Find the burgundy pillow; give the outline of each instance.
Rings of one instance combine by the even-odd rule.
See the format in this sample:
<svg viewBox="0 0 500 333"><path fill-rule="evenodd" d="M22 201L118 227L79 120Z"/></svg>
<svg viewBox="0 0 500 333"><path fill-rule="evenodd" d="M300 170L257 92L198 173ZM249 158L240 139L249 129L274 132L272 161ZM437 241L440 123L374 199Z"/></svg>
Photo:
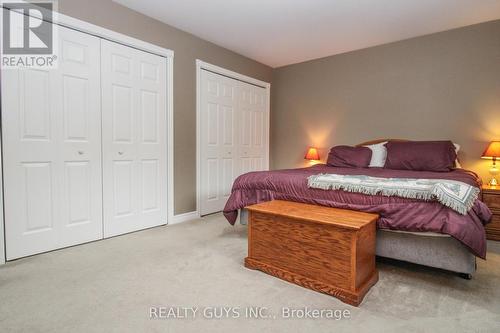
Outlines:
<svg viewBox="0 0 500 333"><path fill-rule="evenodd" d="M331 148L330 152L328 156L327 165L335 167L356 168L364 168L369 166L371 159L372 152L370 148L366 147L334 146L336 147Z"/></svg>
<svg viewBox="0 0 500 333"><path fill-rule="evenodd" d="M384 168L404 170L424 171L447 172L453 169L457 156L454 145L451 141L414 141L402 142L390 141L386 144L387 152L387 158Z"/></svg>

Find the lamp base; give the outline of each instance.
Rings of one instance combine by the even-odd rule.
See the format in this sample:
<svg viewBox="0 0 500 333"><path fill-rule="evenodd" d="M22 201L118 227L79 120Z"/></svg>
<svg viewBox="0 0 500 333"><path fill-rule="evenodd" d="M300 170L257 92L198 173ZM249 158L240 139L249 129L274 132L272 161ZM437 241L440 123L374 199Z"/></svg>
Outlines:
<svg viewBox="0 0 500 333"><path fill-rule="evenodd" d="M489 186L498 186L498 182L496 178L496 177L499 173L499 169L496 166L496 159L493 159L493 164L490 169L489 171L491 176L491 180L489 182Z"/></svg>
<svg viewBox="0 0 500 333"><path fill-rule="evenodd" d="M491 179L488 184L490 186L498 186L498 182L496 178L491 178Z"/></svg>

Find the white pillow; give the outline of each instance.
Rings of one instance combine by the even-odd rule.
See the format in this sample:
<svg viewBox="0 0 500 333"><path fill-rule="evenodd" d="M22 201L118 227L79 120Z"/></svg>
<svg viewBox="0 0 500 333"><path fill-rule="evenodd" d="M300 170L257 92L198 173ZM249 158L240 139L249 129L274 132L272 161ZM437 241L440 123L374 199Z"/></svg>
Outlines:
<svg viewBox="0 0 500 333"><path fill-rule="evenodd" d="M384 167L386 161L387 155L387 150L385 146L384 145L388 142L386 141L387 142L383 142L376 144L364 146L370 148L372 152L371 160L369 166L370 167Z"/></svg>
<svg viewBox="0 0 500 333"><path fill-rule="evenodd" d="M455 168L462 168L462 167L458 159L458 153L461 147L459 144L453 143L455 148L455 151L457 155L457 159L455 161Z"/></svg>

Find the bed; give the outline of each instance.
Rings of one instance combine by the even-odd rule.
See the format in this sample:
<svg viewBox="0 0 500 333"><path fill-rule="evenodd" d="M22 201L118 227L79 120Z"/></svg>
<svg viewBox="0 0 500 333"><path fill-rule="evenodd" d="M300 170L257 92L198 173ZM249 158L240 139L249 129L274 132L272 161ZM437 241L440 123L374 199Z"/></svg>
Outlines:
<svg viewBox="0 0 500 333"><path fill-rule="evenodd" d="M331 167L323 163L306 168L245 173L236 179L231 194L224 209L224 215L231 224L235 224L239 212L241 223L246 223L246 214L245 207L256 203L275 199L302 202L332 207L379 213L380 217L377 223L377 255L383 257L439 268L459 273L463 278L471 278L476 268L476 257L486 259L486 238L484 226L491 218L491 213L485 204L478 199L466 215L462 215L437 202L378 195L367 195L342 191L326 191L307 187L307 178L312 175L327 173L389 177L456 180L481 188L481 180L475 173L461 169L455 169L449 172L410 171L404 170L389 170L382 168L364 168L360 169Z"/></svg>

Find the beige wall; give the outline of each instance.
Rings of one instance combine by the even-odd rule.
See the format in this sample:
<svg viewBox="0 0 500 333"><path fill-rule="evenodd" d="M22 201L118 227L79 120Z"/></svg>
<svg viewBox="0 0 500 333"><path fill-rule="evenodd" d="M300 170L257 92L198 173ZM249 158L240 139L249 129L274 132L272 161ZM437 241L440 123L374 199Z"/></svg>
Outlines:
<svg viewBox="0 0 500 333"><path fill-rule="evenodd" d="M357 51L279 68L273 71L271 142L272 167L283 168L304 165L303 157L308 145L321 147L322 158L326 157L329 146L342 144L354 144L375 138L450 139L462 145L461 159L466 167L478 172L486 179L489 162L479 159L489 140L500 139L500 20L481 24Z"/></svg>
<svg viewBox="0 0 500 333"><path fill-rule="evenodd" d="M148 42L170 49L175 52L174 63L174 157L174 198L175 214L194 211L196 207L196 76L195 58L268 82L271 82L272 72L271 68L167 25L131 10L115 3L110 0L59 0L59 12Z"/></svg>
<svg viewBox="0 0 500 333"><path fill-rule="evenodd" d="M196 176L195 133L196 115L195 59L200 59L267 82L272 82L271 143L271 164L274 169L306 165L302 158L308 145L318 146L324 159L330 146L340 144L354 144L367 140L386 137L418 139L450 139L462 145L461 157L465 167L475 170L486 178L489 162L478 159L488 141L500 137L500 20L366 49L283 67L275 70L237 54L126 8L109 0L59 0L59 10L65 14L171 49L175 52L174 67L174 139L175 143L174 182L175 214L194 211L196 199Z"/></svg>

